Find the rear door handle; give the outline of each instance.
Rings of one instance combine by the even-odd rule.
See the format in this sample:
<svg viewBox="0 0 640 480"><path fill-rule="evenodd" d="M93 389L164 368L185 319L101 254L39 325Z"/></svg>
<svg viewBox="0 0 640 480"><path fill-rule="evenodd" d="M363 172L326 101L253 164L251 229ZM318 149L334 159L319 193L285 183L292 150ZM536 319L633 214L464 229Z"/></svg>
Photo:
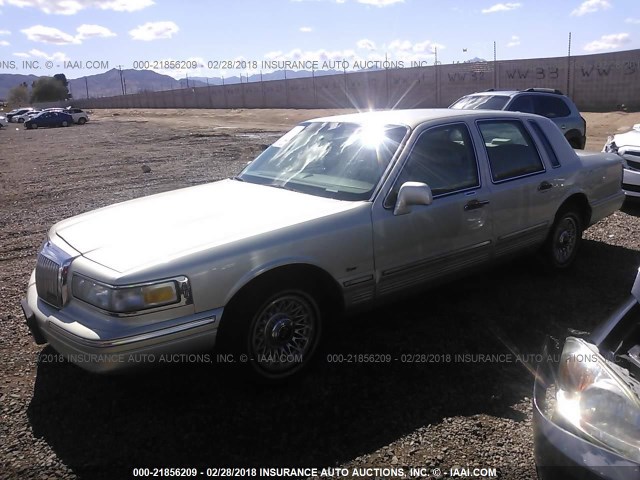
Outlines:
<svg viewBox="0 0 640 480"><path fill-rule="evenodd" d="M538 190L541 191L552 189L553 185L547 181L543 181L538 187Z"/></svg>
<svg viewBox="0 0 640 480"><path fill-rule="evenodd" d="M470 201L464 206L464 210L467 211L474 210L482 207L490 203L488 200L480 201L476 199L473 199L475 200Z"/></svg>

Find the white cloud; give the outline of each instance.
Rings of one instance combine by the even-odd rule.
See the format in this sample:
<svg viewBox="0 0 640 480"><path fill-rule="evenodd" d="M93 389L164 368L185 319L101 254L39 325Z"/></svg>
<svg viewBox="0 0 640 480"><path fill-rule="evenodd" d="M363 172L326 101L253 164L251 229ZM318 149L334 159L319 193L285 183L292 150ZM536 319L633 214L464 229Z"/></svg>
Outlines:
<svg viewBox="0 0 640 480"><path fill-rule="evenodd" d="M584 46L584 50L590 52L605 50L610 50L617 49L621 47L625 44L631 41L629 33L619 33L617 34L604 35L599 39L591 42Z"/></svg>
<svg viewBox="0 0 640 480"><path fill-rule="evenodd" d="M487 8L483 9L481 12L484 14L486 14L513 10L522 7L522 3L499 3Z"/></svg>
<svg viewBox="0 0 640 480"><path fill-rule="evenodd" d="M104 38L116 36L117 35L107 28L99 25L89 24L84 24L76 29L77 33L76 38L80 40L92 38Z"/></svg>
<svg viewBox="0 0 640 480"><path fill-rule="evenodd" d="M58 29L51 27L47 27L40 25L36 25L20 31L25 34L29 40L43 43L59 45L73 44L77 44L81 43L79 39Z"/></svg>
<svg viewBox="0 0 640 480"><path fill-rule="evenodd" d="M109 1L98 1L94 2L99 9L106 10L122 11L131 12L141 10L150 6L154 5L155 2L152 0L113 0Z"/></svg>
<svg viewBox="0 0 640 480"><path fill-rule="evenodd" d="M8 30L0 30L0 35L9 35L12 33Z"/></svg>
<svg viewBox="0 0 640 480"><path fill-rule="evenodd" d="M124 11L129 12L140 10L148 7L154 4L154 0L6 0L6 4L21 8L35 8L47 14L72 15L89 8L96 8L102 10Z"/></svg>
<svg viewBox="0 0 640 480"><path fill-rule="evenodd" d="M611 3L607 0L586 0L577 8L572 11L571 14L573 16L582 16L589 13L593 13L602 10L607 9L611 7Z"/></svg>
<svg viewBox="0 0 640 480"><path fill-rule="evenodd" d="M0 46L9 46L10 44L9 42L4 40L0 40Z"/></svg>
<svg viewBox="0 0 640 480"><path fill-rule="evenodd" d="M299 31L304 33L308 33L313 31L313 28L311 27L304 26L299 28Z"/></svg>
<svg viewBox="0 0 640 480"><path fill-rule="evenodd" d="M360 49L367 50L371 51L376 50L376 46L374 42L368 39L362 39L357 42L357 47Z"/></svg>
<svg viewBox="0 0 640 480"><path fill-rule="evenodd" d="M640 24L640 19L630 17L625 19L625 23L634 24Z"/></svg>
<svg viewBox="0 0 640 480"><path fill-rule="evenodd" d="M512 39L507 43L507 47L514 47L520 45L520 40L519 36L514 35L510 38Z"/></svg>
<svg viewBox="0 0 640 480"><path fill-rule="evenodd" d="M77 34L74 36L55 28L37 25L20 31L25 34L29 40L42 43L59 45L74 44L80 44L83 40L93 38L105 38L117 35L107 28L99 25L94 25L84 24L76 29Z"/></svg>
<svg viewBox="0 0 640 480"><path fill-rule="evenodd" d="M32 49L27 53L19 52L12 55L17 56L23 58L29 58L34 57L39 58L43 58L47 60L62 62L63 61L68 61L69 59L65 53L61 52L56 52L50 55L42 51L36 49Z"/></svg>
<svg viewBox="0 0 640 480"><path fill-rule="evenodd" d="M383 7L392 5L398 3L404 3L404 0L357 0L357 2L362 4L375 6L378 7ZM345 3L342 1L338 0L337 4L338 3Z"/></svg>
<svg viewBox="0 0 640 480"><path fill-rule="evenodd" d="M129 33L134 40L149 41L160 39L166 39L170 38L179 31L179 27L172 21L162 21L158 22L148 22L135 28L135 29L129 31Z"/></svg>

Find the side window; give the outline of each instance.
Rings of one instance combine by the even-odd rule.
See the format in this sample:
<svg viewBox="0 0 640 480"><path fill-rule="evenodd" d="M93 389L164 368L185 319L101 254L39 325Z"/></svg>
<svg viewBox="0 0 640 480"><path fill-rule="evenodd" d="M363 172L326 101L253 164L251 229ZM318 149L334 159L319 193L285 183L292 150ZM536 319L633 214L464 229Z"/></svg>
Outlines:
<svg viewBox="0 0 640 480"><path fill-rule="evenodd" d="M510 111L517 111L527 113L535 113L533 98L531 95L520 95L511 104L508 109Z"/></svg>
<svg viewBox="0 0 640 480"><path fill-rule="evenodd" d="M430 186L434 196L446 194L479 186L478 170L473 146L469 132L465 124L461 123L432 128L422 133L413 146L411 152L396 184L398 190L402 184L408 181L423 182Z"/></svg>
<svg viewBox="0 0 640 480"><path fill-rule="evenodd" d="M500 182L544 171L544 167L535 145L530 136L520 121L513 120L478 121L479 128L483 138L489 161L493 182Z"/></svg>
<svg viewBox="0 0 640 480"><path fill-rule="evenodd" d="M539 95L535 97L536 103L535 113L550 118L555 118L566 117L570 115L571 111L562 99L556 96L546 95Z"/></svg>
<svg viewBox="0 0 640 480"><path fill-rule="evenodd" d="M560 163L558 158L553 148L546 135L537 121L531 120L530 119L529 123L537 135L541 140L542 145L553 168L559 167Z"/></svg>

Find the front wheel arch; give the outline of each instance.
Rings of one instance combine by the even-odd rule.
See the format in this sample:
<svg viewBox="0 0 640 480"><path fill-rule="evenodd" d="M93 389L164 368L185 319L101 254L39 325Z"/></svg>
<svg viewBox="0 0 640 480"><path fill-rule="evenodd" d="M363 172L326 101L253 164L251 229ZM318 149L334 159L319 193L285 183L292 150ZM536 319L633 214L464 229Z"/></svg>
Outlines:
<svg viewBox="0 0 640 480"><path fill-rule="evenodd" d="M221 319L216 342L216 349L221 352L233 354L236 362L234 366L255 379L265 383L278 383L293 378L306 368L318 348L322 334L326 327L342 309L342 298L338 285L329 274L320 268L309 265L287 265L266 272L255 278L240 289L226 305ZM300 356L301 362L296 361L288 365L270 365L255 357L266 337L265 332L275 335L278 329L292 328L287 319L279 323L278 314L283 318L287 317L287 307L308 314L310 338L302 341L305 354ZM293 346L284 341L286 350Z"/></svg>

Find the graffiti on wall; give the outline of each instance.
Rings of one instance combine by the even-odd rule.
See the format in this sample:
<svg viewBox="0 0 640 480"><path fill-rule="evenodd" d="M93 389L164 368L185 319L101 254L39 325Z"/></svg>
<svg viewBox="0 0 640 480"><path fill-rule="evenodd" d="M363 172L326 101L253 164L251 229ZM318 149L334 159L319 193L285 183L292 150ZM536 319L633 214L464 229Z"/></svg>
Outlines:
<svg viewBox="0 0 640 480"><path fill-rule="evenodd" d="M604 64L597 63L591 64L585 64L580 66L580 70L582 78L603 77L609 76L613 72L618 70L622 72L623 75L635 75L640 69L640 61L627 61L623 62L612 62Z"/></svg>

